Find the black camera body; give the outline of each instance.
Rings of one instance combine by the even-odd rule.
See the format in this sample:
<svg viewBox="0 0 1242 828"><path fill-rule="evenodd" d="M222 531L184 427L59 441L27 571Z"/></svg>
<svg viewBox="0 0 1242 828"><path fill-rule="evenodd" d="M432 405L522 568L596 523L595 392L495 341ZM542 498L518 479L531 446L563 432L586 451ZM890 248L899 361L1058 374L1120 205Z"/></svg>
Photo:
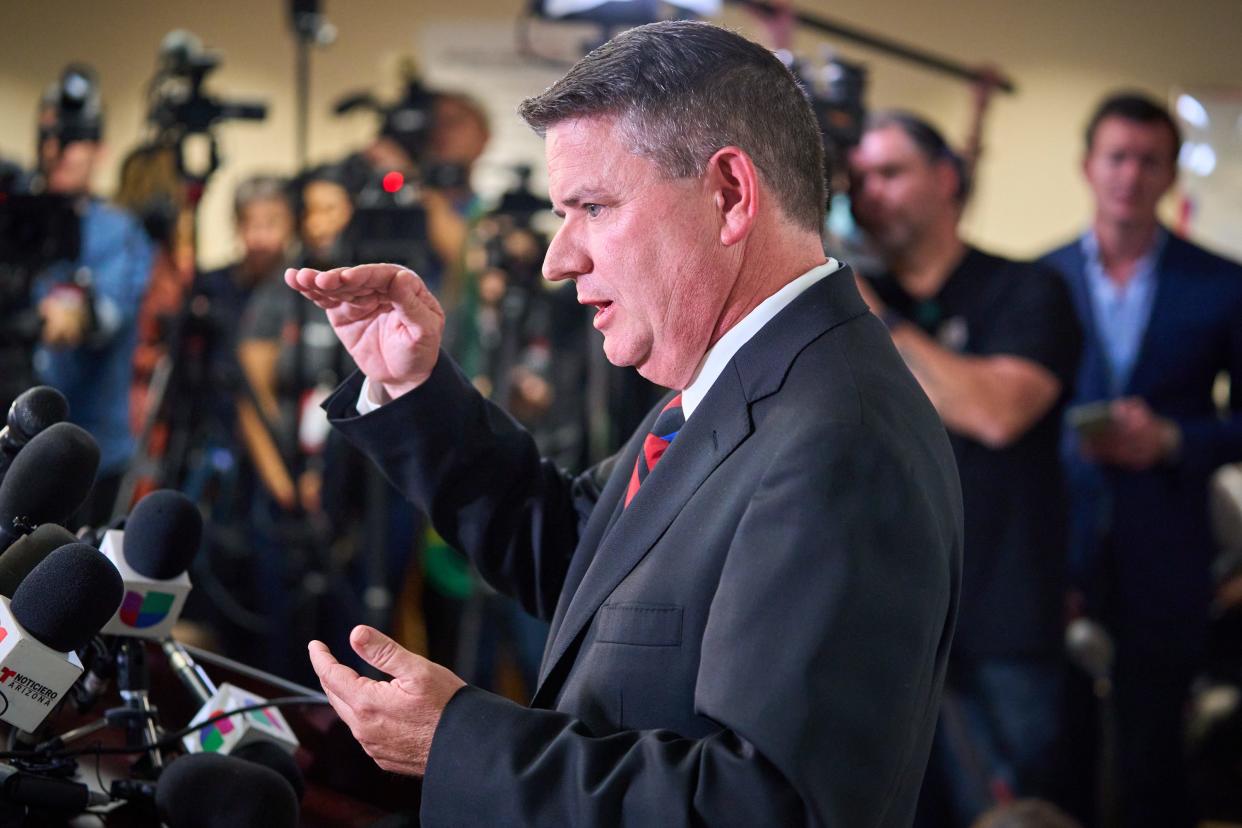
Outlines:
<svg viewBox="0 0 1242 828"><path fill-rule="evenodd" d="M75 63L67 66L62 72L60 79L45 92L41 102L38 129L39 147L49 138L56 138L62 147L76 141L99 141L102 137L103 127L102 104L97 77L89 66Z"/></svg>
<svg viewBox="0 0 1242 828"><path fill-rule="evenodd" d="M782 53L781 58L806 90L822 135L826 164L830 175L844 168L848 153L861 140L867 114L865 102L868 69L863 65L832 57L816 68L796 59L790 53Z"/></svg>
<svg viewBox="0 0 1242 828"><path fill-rule="evenodd" d="M35 195L0 189L0 408L6 408L16 396L33 382L32 362L33 352L42 332L42 320L32 298L35 279L50 265L63 261L71 262L78 260L81 243L81 221L74 202L66 196L43 194Z"/></svg>
<svg viewBox="0 0 1242 828"><path fill-rule="evenodd" d="M373 174L371 178L353 198L353 216L345 234L344 243L350 261L365 262L379 261L400 264L422 274L430 272L431 256L428 244L428 223L426 210L421 204L419 184L402 179L396 184L398 173L389 172L385 174Z"/></svg>

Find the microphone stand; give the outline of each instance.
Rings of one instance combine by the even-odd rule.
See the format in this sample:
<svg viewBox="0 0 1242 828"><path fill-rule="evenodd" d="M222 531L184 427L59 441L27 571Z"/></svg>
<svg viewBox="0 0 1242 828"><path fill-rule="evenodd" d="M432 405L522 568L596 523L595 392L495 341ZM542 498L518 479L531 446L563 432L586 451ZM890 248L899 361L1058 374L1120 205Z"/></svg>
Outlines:
<svg viewBox="0 0 1242 828"><path fill-rule="evenodd" d="M200 706L206 704L217 692L218 688L201 667L193 659L183 645L171 638L161 641L161 646L173 671L185 687L195 698Z"/></svg>
<svg viewBox="0 0 1242 828"><path fill-rule="evenodd" d="M128 742L131 746L150 746L158 740L159 734L155 725L156 707L150 704L148 696L149 680L143 640L135 638L114 638L104 657L108 663L101 671L103 680L96 678L96 686L87 695L85 704L80 704L80 710L88 709L114 675L118 677L118 688L124 703L123 707L109 709L102 718L70 730L37 746L35 750L48 751L58 749L69 743L93 734L111 725L125 726L130 735ZM208 702L217 691L216 685L179 642L169 638L159 642L171 669L201 707Z"/></svg>
<svg viewBox="0 0 1242 828"><path fill-rule="evenodd" d="M124 638L117 655L117 682L120 695L129 714L126 718L127 742L131 747L150 747L156 744L160 739L156 721L158 711L149 699L150 676L147 664L144 642L140 639ZM164 765L160 749L151 747L136 764L157 775Z"/></svg>

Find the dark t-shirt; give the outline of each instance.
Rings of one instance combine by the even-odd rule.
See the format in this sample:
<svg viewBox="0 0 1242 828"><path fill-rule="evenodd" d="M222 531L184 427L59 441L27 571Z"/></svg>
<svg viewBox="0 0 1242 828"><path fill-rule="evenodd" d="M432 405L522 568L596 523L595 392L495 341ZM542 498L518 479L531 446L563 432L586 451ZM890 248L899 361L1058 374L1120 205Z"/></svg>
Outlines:
<svg viewBox="0 0 1242 828"><path fill-rule="evenodd" d="M195 279L191 289L193 296L189 304L201 312L196 317L199 332L204 334L204 356L210 372L204 387L205 398L198 403L206 406L226 436L231 436L235 427L234 399L242 389L243 376L236 354L242 313L254 289L253 285L239 280L236 276L236 264L219 269L200 273ZM205 303L198 301L198 297L205 299Z"/></svg>
<svg viewBox="0 0 1242 828"><path fill-rule="evenodd" d="M961 599L953 655L968 659L1028 655L1053 655L1061 649L1066 571L1066 503L1058 451L1063 407L1072 389L1083 338L1068 293L1061 279L1033 264L1011 261L970 248L937 296L922 301L911 298L889 274L870 281L887 305L952 351L980 357L1006 355L1028 359L1048 369L1061 383L1062 395L1052 409L1018 440L1004 449L992 449L971 438L949 431L962 482L965 517L965 544Z"/></svg>

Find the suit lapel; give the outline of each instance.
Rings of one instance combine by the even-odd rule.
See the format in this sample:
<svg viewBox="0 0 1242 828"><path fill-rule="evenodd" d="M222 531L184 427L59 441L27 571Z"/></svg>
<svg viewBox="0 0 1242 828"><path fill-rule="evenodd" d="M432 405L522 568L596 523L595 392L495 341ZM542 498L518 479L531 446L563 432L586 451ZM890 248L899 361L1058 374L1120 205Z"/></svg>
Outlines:
<svg viewBox="0 0 1242 828"><path fill-rule="evenodd" d="M592 516L570 569L553 624L551 643L546 652L534 705L550 705L557 689L549 679L605 600L650 551L705 480L752 432L750 404L778 390L795 357L805 346L834 326L868 312L855 287L852 271L847 267L828 275L793 301L741 348L722 373L630 503L605 532L630 476L644 434L656 417L654 410L628 445L610 479L598 505L607 511ZM594 556L583 554L593 545L592 529L602 535ZM577 588L569 592L579 565L586 569Z"/></svg>
<svg viewBox="0 0 1242 828"><path fill-rule="evenodd" d="M749 411L735 370L727 366L697 411L691 416L632 500L604 534L597 551L568 602L545 659L542 682L612 591L643 559L707 477L751 433ZM608 488L619 479L628 481L641 439L624 455L629 464L616 468Z"/></svg>
<svg viewBox="0 0 1242 828"><path fill-rule="evenodd" d="M580 539L578 548L570 563L549 629L549 643L556 642L571 599L576 594L587 569L599 552L601 539L610 531L623 510L623 497L634 462L643 440L659 412L674 395L671 391L644 419L635 433L615 457L615 463ZM546 675L553 647L546 647L540 667L540 684ZM594 550L594 554L588 554L586 550Z"/></svg>

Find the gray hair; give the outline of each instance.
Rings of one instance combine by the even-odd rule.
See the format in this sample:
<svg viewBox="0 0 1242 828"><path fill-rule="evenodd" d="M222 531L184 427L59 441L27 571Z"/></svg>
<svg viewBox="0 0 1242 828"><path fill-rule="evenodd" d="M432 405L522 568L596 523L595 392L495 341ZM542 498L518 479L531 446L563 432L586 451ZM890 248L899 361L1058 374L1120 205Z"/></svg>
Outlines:
<svg viewBox="0 0 1242 828"><path fill-rule="evenodd" d="M826 205L826 183L822 139L810 102L794 76L769 50L726 29L700 22L664 21L626 31L589 53L546 91L521 103L519 114L540 136L557 123L576 117L609 116L618 118L622 136L635 154L655 162L671 179L701 176L708 159L723 146L737 146L751 156L764 183L773 190L786 216L801 227L820 232Z"/></svg>
<svg viewBox="0 0 1242 828"><path fill-rule="evenodd" d="M293 205L288 183L286 179L277 176L267 175L256 175L243 180L237 185L234 195L234 215L240 221L244 209L254 202L272 200L279 201L286 205L292 215Z"/></svg>
<svg viewBox="0 0 1242 828"><path fill-rule="evenodd" d="M874 113L868 117L863 134L888 128L897 128L908 137L929 164L946 163L953 169L959 183L953 198L960 204L964 204L969 196L973 182L964 159L948 143L941 132L928 121L908 111L892 109Z"/></svg>

